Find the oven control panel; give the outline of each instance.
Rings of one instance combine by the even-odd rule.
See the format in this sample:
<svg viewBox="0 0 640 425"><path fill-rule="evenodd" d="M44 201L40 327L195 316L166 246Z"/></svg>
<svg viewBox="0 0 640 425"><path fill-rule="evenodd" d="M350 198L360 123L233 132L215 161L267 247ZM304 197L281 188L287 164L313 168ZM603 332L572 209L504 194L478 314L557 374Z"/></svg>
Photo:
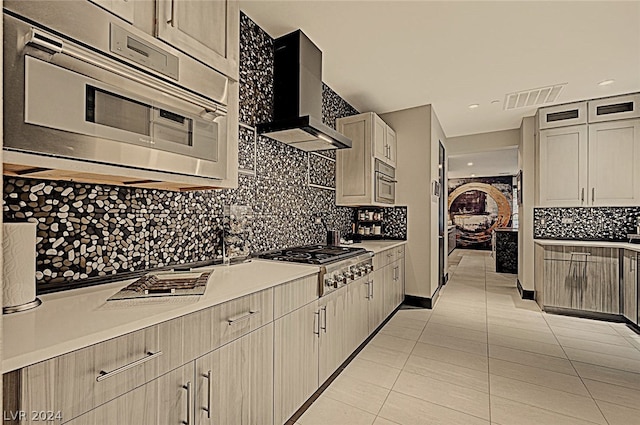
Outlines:
<svg viewBox="0 0 640 425"><path fill-rule="evenodd" d="M348 284L353 281L365 276L373 272L373 267L372 256L369 252L367 255L359 256L349 261L341 261L322 268L320 280L320 297L338 289L343 286Z"/></svg>

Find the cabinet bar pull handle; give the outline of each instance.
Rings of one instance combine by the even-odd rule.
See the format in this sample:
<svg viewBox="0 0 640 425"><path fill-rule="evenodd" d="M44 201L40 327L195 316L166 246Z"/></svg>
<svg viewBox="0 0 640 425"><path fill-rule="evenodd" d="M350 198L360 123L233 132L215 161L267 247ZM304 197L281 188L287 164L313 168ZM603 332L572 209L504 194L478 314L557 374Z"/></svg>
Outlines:
<svg viewBox="0 0 640 425"><path fill-rule="evenodd" d="M101 370L99 374L96 379L97 382L100 382L113 376L120 373L140 365L145 363L162 355L164 353L161 351L154 352L146 352L147 356L135 361L108 372Z"/></svg>
<svg viewBox="0 0 640 425"><path fill-rule="evenodd" d="M207 374L203 374L203 375L207 380L207 405L208 406L201 408L207 412L207 418L210 419L211 417L211 393L212 395L211 386L211 377L212 371L208 370Z"/></svg>
<svg viewBox="0 0 640 425"><path fill-rule="evenodd" d="M187 416L186 421L181 422L185 425L190 425L191 423L191 417L190 413L191 407L191 383L189 380L183 387L187 392L186 402L187 410Z"/></svg>
<svg viewBox="0 0 640 425"><path fill-rule="evenodd" d="M324 317L323 324L322 328L325 334L327 331L327 307L325 306L321 308L324 312Z"/></svg>
<svg viewBox="0 0 640 425"><path fill-rule="evenodd" d="M388 254L387 255L388 259L389 258L393 256L393 255L394 254L390 253Z"/></svg>
<svg viewBox="0 0 640 425"><path fill-rule="evenodd" d="M373 299L374 297L374 284L373 286L374 281L373 278L370 282L370 286L371 292L370 298Z"/></svg>
<svg viewBox="0 0 640 425"><path fill-rule="evenodd" d="M592 190L592 203L595 202L595 187L593 187Z"/></svg>
<svg viewBox="0 0 640 425"><path fill-rule="evenodd" d="M169 4L169 12L170 18L167 22L167 24L169 24L173 27L175 27L174 16L175 18L175 0L171 0Z"/></svg>
<svg viewBox="0 0 640 425"><path fill-rule="evenodd" d="M584 194L585 190L583 187L581 190L581 203L584 204Z"/></svg>
<svg viewBox="0 0 640 425"><path fill-rule="evenodd" d="M580 255L591 256L592 254L588 252L570 252L570 255Z"/></svg>
<svg viewBox="0 0 640 425"><path fill-rule="evenodd" d="M370 282L367 278L367 281L365 283L367 286L367 294L365 298L368 299L370 299Z"/></svg>
<svg viewBox="0 0 640 425"><path fill-rule="evenodd" d="M319 339L320 335L320 311L316 311L318 312L314 312L315 317L316 315L317 321L317 331L315 330L316 326L316 321L314 318L314 335L315 333L318 337Z"/></svg>
<svg viewBox="0 0 640 425"><path fill-rule="evenodd" d="M251 310L249 311L241 314L227 319L228 324L231 325L235 323L243 321L248 319L255 314L259 313L259 310Z"/></svg>

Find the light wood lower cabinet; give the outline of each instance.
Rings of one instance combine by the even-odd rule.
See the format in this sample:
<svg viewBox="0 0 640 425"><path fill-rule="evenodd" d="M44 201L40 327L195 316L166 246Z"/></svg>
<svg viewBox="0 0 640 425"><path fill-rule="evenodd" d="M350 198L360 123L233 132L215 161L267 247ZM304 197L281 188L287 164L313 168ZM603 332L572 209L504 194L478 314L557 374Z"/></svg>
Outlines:
<svg viewBox="0 0 640 425"><path fill-rule="evenodd" d="M321 320L320 327L321 331L319 341L319 383L323 383L340 365L346 359L345 344L345 304L347 297L347 286L343 287L319 300L320 320Z"/></svg>
<svg viewBox="0 0 640 425"><path fill-rule="evenodd" d="M168 352L168 345L161 347L158 341L158 330L156 326L135 332L29 366L21 370L21 386L18 390L20 395L20 409L26 411L61 411L63 421L70 420L151 380L158 376L162 356L151 356L150 353ZM134 362L148 359L137 366L129 368L119 373L112 373ZM28 417L26 423L41 423ZM50 423L63 423L59 419Z"/></svg>
<svg viewBox="0 0 640 425"><path fill-rule="evenodd" d="M623 274L622 279L623 297L622 304L623 310L622 312L623 316L632 322L638 324L638 253L630 250L623 250Z"/></svg>
<svg viewBox="0 0 640 425"><path fill-rule="evenodd" d="M273 424L273 322L238 339L196 360L195 395L196 424L228 424L247 425L254 424L269 425Z"/></svg>
<svg viewBox="0 0 640 425"><path fill-rule="evenodd" d="M194 380L194 364L191 362L158 378L159 395L157 403L158 407L158 425L173 425L192 424L194 420L194 411L193 409L196 386Z"/></svg>
<svg viewBox="0 0 640 425"><path fill-rule="evenodd" d="M350 283L347 287L347 300L345 306L346 323L344 335L345 339L345 349L347 354L351 353L369 336L369 317L368 313L369 305L369 282L372 275L366 275Z"/></svg>
<svg viewBox="0 0 640 425"><path fill-rule="evenodd" d="M557 247L545 247L544 254L544 307L566 308L585 311L616 314L620 313L618 249L611 248Z"/></svg>
<svg viewBox="0 0 640 425"><path fill-rule="evenodd" d="M314 301L274 321L274 423L282 424L315 392L319 385L318 374L319 341L320 331L320 313L318 309L318 302Z"/></svg>
<svg viewBox="0 0 640 425"><path fill-rule="evenodd" d="M384 293L386 276L388 266L375 270L373 273L369 274L369 306L368 310L369 324L369 333L375 330L385 318L385 302Z"/></svg>
<svg viewBox="0 0 640 425"><path fill-rule="evenodd" d="M158 380L154 380L137 388L68 422L63 422L67 425L110 425L133 424L159 424L158 399Z"/></svg>

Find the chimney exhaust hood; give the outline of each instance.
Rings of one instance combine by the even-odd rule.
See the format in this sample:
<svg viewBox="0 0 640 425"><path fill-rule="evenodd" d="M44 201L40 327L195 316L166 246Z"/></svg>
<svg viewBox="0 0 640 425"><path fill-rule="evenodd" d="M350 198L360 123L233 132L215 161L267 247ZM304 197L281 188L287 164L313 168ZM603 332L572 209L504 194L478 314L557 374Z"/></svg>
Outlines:
<svg viewBox="0 0 640 425"><path fill-rule="evenodd" d="M305 151L351 148L352 141L335 130L322 123L322 53L315 45L300 29L278 38L274 42L274 118L272 122L257 124L257 133L269 137Z"/></svg>

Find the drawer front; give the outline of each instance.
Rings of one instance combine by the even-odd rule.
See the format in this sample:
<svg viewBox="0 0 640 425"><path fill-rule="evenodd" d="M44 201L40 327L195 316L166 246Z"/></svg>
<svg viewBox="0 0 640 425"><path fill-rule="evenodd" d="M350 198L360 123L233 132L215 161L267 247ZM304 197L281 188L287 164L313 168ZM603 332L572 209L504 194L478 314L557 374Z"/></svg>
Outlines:
<svg viewBox="0 0 640 425"><path fill-rule="evenodd" d="M396 255L395 248L385 250L375 254L373 261L374 263L374 270L378 270L390 264L395 261Z"/></svg>
<svg viewBox="0 0 640 425"><path fill-rule="evenodd" d="M319 297L319 289L318 274L291 281L275 287L274 290L274 319L281 317L315 300Z"/></svg>
<svg viewBox="0 0 640 425"><path fill-rule="evenodd" d="M212 311L213 325L214 332L217 332L220 345L223 345L248 333L268 323L273 321L273 287L269 289L233 300L217 306L213 307Z"/></svg>
<svg viewBox="0 0 640 425"><path fill-rule="evenodd" d="M395 253L395 259L398 260L405 257L405 245L402 245L395 248L394 247Z"/></svg>
<svg viewBox="0 0 640 425"><path fill-rule="evenodd" d="M618 248L587 247L564 246L547 246L544 250L544 260L576 261L599 262L610 262L618 259Z"/></svg>
<svg viewBox="0 0 640 425"><path fill-rule="evenodd" d="M97 344L42 362L23 368L21 372L21 411L61 411L63 421L67 421L123 394L157 377L159 373L160 361L167 349L159 344L158 329L154 326ZM163 350L163 355L156 357L149 355ZM60 420L49 423L62 423Z"/></svg>

